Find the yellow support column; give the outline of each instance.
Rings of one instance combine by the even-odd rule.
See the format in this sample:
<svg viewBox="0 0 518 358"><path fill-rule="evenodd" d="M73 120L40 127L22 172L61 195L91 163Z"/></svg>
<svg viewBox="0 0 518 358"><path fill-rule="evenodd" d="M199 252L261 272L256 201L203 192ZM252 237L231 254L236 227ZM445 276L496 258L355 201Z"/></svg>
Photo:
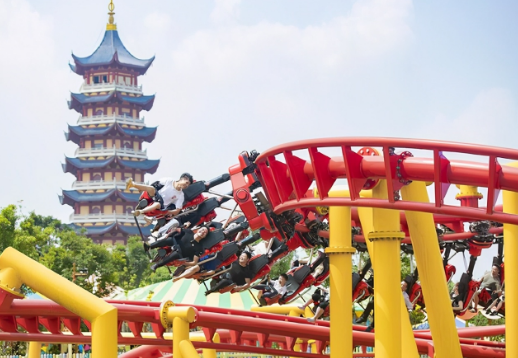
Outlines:
<svg viewBox="0 0 518 358"><path fill-rule="evenodd" d="M453 357L461 358L462 354L456 327L443 266L435 225L433 218L433 214L413 211L405 211L408 226L411 238L423 293L426 300L426 307L434 346L437 357ZM414 182L400 189L403 200L415 202L429 202L425 182Z"/></svg>
<svg viewBox="0 0 518 358"><path fill-rule="evenodd" d="M29 343L28 358L40 358L41 356L41 343L39 342L31 342Z"/></svg>
<svg viewBox="0 0 518 358"><path fill-rule="evenodd" d="M405 306L402 294L400 299L401 323L401 331L402 357L409 358L418 358L419 356L412 329L406 310L404 308ZM357 209L360 219L363 233L366 235L371 232L375 232L374 223L374 208L365 208L361 207ZM376 266L373 242L366 240L366 242L374 271L385 269L380 266L379 268ZM361 197L371 198L373 195L372 191L361 191ZM379 185L386 185L382 180Z"/></svg>
<svg viewBox="0 0 518 358"><path fill-rule="evenodd" d="M351 212L349 207L330 207L329 212L330 231L329 246L325 251L329 257L330 271L330 320L331 324L330 335L331 357L336 358L349 357L353 357L352 320L352 311L351 307L352 289L352 261L351 256L356 250L352 247L351 228ZM349 190L331 190L330 197L349 197Z"/></svg>
<svg viewBox="0 0 518 358"><path fill-rule="evenodd" d="M506 336L506 357L518 357L518 340L515 338L518 337L518 243L518 225L504 224L503 234L504 238L505 274L505 290L506 328L505 332ZM503 212L511 214L518 215L518 192L503 191ZM518 167L518 162L514 162L509 165L513 167Z"/></svg>
<svg viewBox="0 0 518 358"><path fill-rule="evenodd" d="M374 257L372 261L375 266L374 273L375 286L374 291L375 340L376 358L394 358L402 356L401 326L402 319L401 304L402 295L400 287L400 241L404 238L404 234L400 231L400 224L399 211L374 208L373 213L374 232L368 233L368 238L373 244ZM381 183L373 189L373 198L388 199L386 183Z"/></svg>

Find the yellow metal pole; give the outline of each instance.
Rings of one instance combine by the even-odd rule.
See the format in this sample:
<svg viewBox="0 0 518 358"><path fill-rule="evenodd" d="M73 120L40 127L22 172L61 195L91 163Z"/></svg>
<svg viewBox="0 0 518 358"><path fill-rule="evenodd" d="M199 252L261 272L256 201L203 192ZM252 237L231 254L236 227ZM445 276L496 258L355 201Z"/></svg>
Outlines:
<svg viewBox="0 0 518 358"><path fill-rule="evenodd" d="M402 357L418 358L419 356L412 329L406 310L400 309L401 319L401 341ZM358 210L358 214L360 218L363 234L366 235L371 232L375 232L374 221L374 208L366 208L360 207ZM378 267L375 261L374 245L372 241L366 240L366 242L374 271L375 272L385 269L381 266ZM360 196L368 198L373 197L373 191L362 191ZM400 297L400 307L405 307L404 300L401 294ZM380 186L384 186L386 185L384 181L380 181ZM378 254L383 255L383 251ZM375 276L377 281L379 276ZM379 191L378 193L375 195L379 195Z"/></svg>
<svg viewBox="0 0 518 358"><path fill-rule="evenodd" d="M329 256L330 272L330 320L331 324L330 331L331 358L352 357L353 353L352 324L352 311L351 307L352 287L352 263L351 256L356 250L352 248L351 235L351 216L349 207L330 207L329 212L330 233L329 246L325 251ZM348 197L349 195L348 191L331 190L330 196L335 197L339 196Z"/></svg>
<svg viewBox="0 0 518 358"><path fill-rule="evenodd" d="M53 301L59 304L75 314L91 322L92 326L92 358L106 358L117 357L117 312L116 308L42 265L9 246L0 256L0 278L7 272L10 277L14 269L19 280L34 290L43 294Z"/></svg>
<svg viewBox="0 0 518 358"><path fill-rule="evenodd" d="M503 234L504 238L505 275L505 279L506 283L505 287L506 315L506 357L518 357L518 340L515 338L518 337L518 243L518 225L504 224ZM518 192L503 191L503 212L516 215L518 214ZM518 167L518 162L514 162L509 165L513 167Z"/></svg>
<svg viewBox="0 0 518 358"><path fill-rule="evenodd" d="M29 345L28 358L40 358L41 356L41 343L39 342L30 342Z"/></svg>
<svg viewBox="0 0 518 358"><path fill-rule="evenodd" d="M434 346L437 357L462 357L459 340L444 272L441 255L433 218L433 214L413 211L405 211L408 226L411 238L423 293L426 298L426 307ZM429 202L425 182L414 182L400 189L403 200L415 202Z"/></svg>
<svg viewBox="0 0 518 358"><path fill-rule="evenodd" d="M172 301L166 301L161 304L160 309L160 316L162 325L166 328L172 327L173 331L173 354L175 358L190 358L190 356L183 356L180 346L181 342L187 340L192 347L192 344L189 340L189 329L190 323L194 322L196 316L196 312L193 307L186 306L180 307L176 307Z"/></svg>
<svg viewBox="0 0 518 358"><path fill-rule="evenodd" d="M401 305L402 295L400 287L400 241L404 238L404 234L400 231L400 223L399 212L395 210L381 209L374 208L373 213L374 232L368 233L368 239L373 242L375 268L374 273L375 284L374 295L375 329L375 341L376 357L381 358L393 358L402 356L401 327L402 318ZM387 193L387 186L382 183L373 189L373 198L387 199L393 193Z"/></svg>

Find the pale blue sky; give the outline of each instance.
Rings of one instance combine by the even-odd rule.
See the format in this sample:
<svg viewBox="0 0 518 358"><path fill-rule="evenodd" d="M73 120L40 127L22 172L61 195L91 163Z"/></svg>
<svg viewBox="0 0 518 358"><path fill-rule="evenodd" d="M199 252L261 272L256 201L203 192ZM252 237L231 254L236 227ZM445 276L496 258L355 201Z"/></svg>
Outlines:
<svg viewBox="0 0 518 358"><path fill-rule="evenodd" d="M157 93L154 109L144 115L148 124L159 128L156 140L147 146L150 159L163 158L158 171L149 180L190 170L196 177L207 179L227 170L241 150L263 150L281 143L305 138L335 136L389 136L452 140L517 148L515 137L518 132L517 3L513 1L431 1L387 0L329 1L285 0L149 1L115 0L115 17L120 35L127 48L137 57L146 58L156 55L156 61L141 81L147 94ZM3 128L1 146L3 170L0 189L0 207L23 200L23 211L55 216L66 221L72 209L58 203L60 188L69 189L74 178L60 170L64 155L72 156L76 147L64 139L63 132L78 119L77 113L67 110L69 91L78 91L82 79L70 71L67 65L72 51L79 56L89 55L98 45L106 28L108 0L76 1L52 0L48 1L0 0L0 100Z"/></svg>

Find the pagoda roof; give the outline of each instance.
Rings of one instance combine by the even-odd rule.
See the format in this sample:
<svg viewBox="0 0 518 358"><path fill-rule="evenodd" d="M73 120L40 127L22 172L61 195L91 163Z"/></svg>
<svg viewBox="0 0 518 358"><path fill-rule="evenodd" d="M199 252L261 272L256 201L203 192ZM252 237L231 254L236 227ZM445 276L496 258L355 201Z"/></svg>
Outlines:
<svg viewBox="0 0 518 358"><path fill-rule="evenodd" d="M145 73L156 57L154 57L147 59L140 59L133 56L124 46L120 38L117 30L106 30L102 42L94 52L90 56L84 57L79 57L73 54L74 65L70 64L71 70L80 75L84 74L86 69L94 67L114 65L124 66L135 70L141 75L145 74Z"/></svg>
<svg viewBox="0 0 518 358"><path fill-rule="evenodd" d="M155 139L157 127L143 127L138 129L124 128L119 123L115 123L105 127L86 128L79 126L74 126L68 125L69 132L65 134L66 139L75 143L79 145L81 137L90 136L104 136L113 133L113 134L118 133L124 136L137 137L142 139L147 142L151 142Z"/></svg>
<svg viewBox="0 0 518 358"><path fill-rule="evenodd" d="M112 189L107 191L98 193L82 193L76 190L63 190L63 195L59 196L60 201L62 205L68 204L73 207L75 203L94 202L104 201L110 198L116 199L119 198L127 202L138 202L139 194L126 193L117 189Z"/></svg>
<svg viewBox="0 0 518 358"><path fill-rule="evenodd" d="M81 160L77 158L73 158L65 157L65 162L62 166L64 173L68 172L77 175L77 169L91 169L104 168L111 164L119 165L126 168L140 170L151 174L155 173L158 167L160 160L152 160L148 159L141 161L121 160L117 155L103 160Z"/></svg>
<svg viewBox="0 0 518 358"><path fill-rule="evenodd" d="M87 235L101 235L116 231L120 231L131 236L140 235L139 231L137 226L131 226L123 225L116 221L111 224L107 225L93 226L82 226L74 224L69 225L72 229L79 232L83 229L86 229ZM142 233L146 236L150 235L152 226L150 225L145 227L141 226Z"/></svg>
<svg viewBox="0 0 518 358"><path fill-rule="evenodd" d="M123 95L117 91L113 91L105 95L86 95L82 93L71 93L71 99L68 103L69 109L73 109L82 114L82 109L83 105L87 104L96 103L103 103L111 100L115 100L124 101L133 104L141 106L143 110L149 111L152 107L155 99L155 95L133 96Z"/></svg>

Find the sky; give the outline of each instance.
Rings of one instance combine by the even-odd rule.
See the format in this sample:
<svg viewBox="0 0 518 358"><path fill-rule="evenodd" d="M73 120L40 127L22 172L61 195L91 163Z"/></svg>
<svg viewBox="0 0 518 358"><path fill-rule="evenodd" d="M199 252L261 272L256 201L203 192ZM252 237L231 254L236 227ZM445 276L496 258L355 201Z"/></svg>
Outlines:
<svg viewBox="0 0 518 358"><path fill-rule="evenodd" d="M514 148L518 131L518 45L517 1L489 1L332 0L322 1L296 0L241 0L157 1L115 0L115 18L122 41L132 54L140 58L157 57L153 65L140 81L146 94L156 94L155 106L144 116L148 126L159 126L155 141L146 145L149 159L162 159L158 171L145 179L150 181L188 171L199 179L209 179L227 171L241 151L256 149L260 152L279 144L308 138L373 136L448 140ZM81 86L82 78L70 71L71 53L81 56L90 55L101 41L107 20L107 0L74 1L54 0L0 0L0 106L3 126L0 145L4 170L0 187L0 207L17 203L25 213L32 211L67 221L73 209L59 204L60 189L69 189L75 178L61 170L65 155L73 156L76 146L63 137L68 125L77 123L78 113L67 109L66 99ZM454 202L452 188L447 199Z"/></svg>

